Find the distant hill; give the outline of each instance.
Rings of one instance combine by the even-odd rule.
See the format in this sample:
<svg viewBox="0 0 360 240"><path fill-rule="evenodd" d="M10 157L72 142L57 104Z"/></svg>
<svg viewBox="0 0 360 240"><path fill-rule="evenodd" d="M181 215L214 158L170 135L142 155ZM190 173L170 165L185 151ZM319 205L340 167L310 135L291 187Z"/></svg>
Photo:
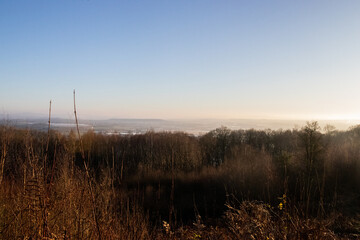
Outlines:
<svg viewBox="0 0 360 240"><path fill-rule="evenodd" d="M283 120L261 119L207 119L175 120L153 119L138 119L116 118L100 120L79 119L79 126L81 131L95 130L95 132L108 133L143 133L147 131L169 131L173 132L177 131L181 131L197 135L203 134L207 132L223 126L233 130L240 129L257 129L261 130L266 129L289 129L300 128L306 124L306 120ZM4 118L4 114L0 116L0 124L10 124L22 128L27 128L45 131L48 127L48 117L28 114L29 118L19 118L13 115ZM76 127L74 119L68 118L69 119L56 117L51 119L51 128L65 133ZM330 120L319 120L320 126L332 125L339 130L345 130L354 125L360 124L360 121Z"/></svg>

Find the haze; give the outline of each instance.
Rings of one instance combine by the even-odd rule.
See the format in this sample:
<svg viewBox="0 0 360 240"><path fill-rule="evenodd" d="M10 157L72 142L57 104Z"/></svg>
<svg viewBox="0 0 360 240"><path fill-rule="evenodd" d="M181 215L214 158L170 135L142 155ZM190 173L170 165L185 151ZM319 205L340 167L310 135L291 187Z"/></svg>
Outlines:
<svg viewBox="0 0 360 240"><path fill-rule="evenodd" d="M49 99L53 101L53 115L66 118L72 114L72 91L76 88L79 117L100 119L113 118L151 118L174 119L216 118L227 119L237 118L268 119L360 119L360 69L358 65L360 61L360 1L157 1L5 1L0 1L0 107L3 114L14 115L24 113L47 114Z"/></svg>

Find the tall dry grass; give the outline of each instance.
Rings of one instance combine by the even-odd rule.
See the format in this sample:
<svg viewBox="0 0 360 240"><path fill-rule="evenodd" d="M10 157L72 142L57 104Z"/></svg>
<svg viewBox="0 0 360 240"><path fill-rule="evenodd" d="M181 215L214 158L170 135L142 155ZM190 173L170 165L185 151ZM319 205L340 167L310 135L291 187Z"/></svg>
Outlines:
<svg viewBox="0 0 360 240"><path fill-rule="evenodd" d="M272 239L325 239L337 239L344 235L355 239L360 230L359 217L360 135L357 127L344 132L322 133L314 129L316 138L309 139L310 135L304 130L280 131L230 130L222 128L202 137L196 137L181 133L149 133L133 136L106 136L90 132L80 135L73 133L65 135L50 130L46 133L5 127L0 132L3 173L3 179L0 185L0 239L40 239L45 237L49 239L168 239ZM286 199L282 210L279 206L285 193ZM315 149L315 142L321 151ZM235 198L239 202L230 202Z"/></svg>

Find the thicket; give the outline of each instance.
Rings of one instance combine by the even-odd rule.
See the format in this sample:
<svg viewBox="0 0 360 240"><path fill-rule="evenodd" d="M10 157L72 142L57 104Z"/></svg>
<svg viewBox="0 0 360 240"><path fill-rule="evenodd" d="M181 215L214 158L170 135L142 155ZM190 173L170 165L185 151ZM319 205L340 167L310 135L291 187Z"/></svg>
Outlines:
<svg viewBox="0 0 360 240"><path fill-rule="evenodd" d="M166 238L191 239L306 239L335 239L343 233L359 234L360 227L360 126L353 127L346 131L338 131L328 125L322 130L316 122L312 122L299 129L287 130L231 130L221 127L199 137L180 132L149 132L139 135L103 135L90 131L79 137L72 131L67 136L55 131L43 132L13 128L9 125L0 127L0 238L7 239L23 238L100 239L161 239Z"/></svg>

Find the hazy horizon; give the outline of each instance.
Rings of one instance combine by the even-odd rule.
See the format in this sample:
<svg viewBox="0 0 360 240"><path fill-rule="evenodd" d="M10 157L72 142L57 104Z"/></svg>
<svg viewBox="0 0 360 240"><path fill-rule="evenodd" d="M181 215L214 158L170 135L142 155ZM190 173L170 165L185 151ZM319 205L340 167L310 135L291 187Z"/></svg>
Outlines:
<svg viewBox="0 0 360 240"><path fill-rule="evenodd" d="M149 131L162 132L162 131L179 132L185 132L190 134L201 135L218 128L225 127L232 130L249 129L264 130L268 129L275 130L287 130L300 129L305 126L307 122L317 121L323 133L327 131L327 126L336 127L332 130L338 130L343 131L360 124L360 120L342 120L320 119L155 119L133 118L111 118L107 119L95 118L97 119L86 118L80 115L79 124L83 132L90 130L103 133L133 133L137 134ZM8 124L22 128L29 128L37 130L47 131L48 127L48 118L45 114L39 115L9 115L5 116L0 114L0 123L3 121ZM63 117L59 116L52 116L51 123L51 128L60 132L67 133L76 127L75 123L74 116Z"/></svg>
<svg viewBox="0 0 360 240"><path fill-rule="evenodd" d="M360 118L350 118L342 117L344 118L324 117L290 117L286 118L266 117L243 117L233 118L229 117L227 118L215 117L211 118L207 117L182 117L175 118L157 117L133 117L109 116L101 116L85 114L79 113L79 110L77 110L79 116L80 116L85 120L127 120L125 119L134 120L185 120L183 121L192 120L208 120L212 121L221 120L264 120L287 121L339 121L360 122ZM48 119L49 115L48 108L46 112L42 113L36 112L26 112L0 113L0 117L2 120L11 119ZM66 114L58 114L51 112L51 118L66 119L73 119L74 115L73 111Z"/></svg>

